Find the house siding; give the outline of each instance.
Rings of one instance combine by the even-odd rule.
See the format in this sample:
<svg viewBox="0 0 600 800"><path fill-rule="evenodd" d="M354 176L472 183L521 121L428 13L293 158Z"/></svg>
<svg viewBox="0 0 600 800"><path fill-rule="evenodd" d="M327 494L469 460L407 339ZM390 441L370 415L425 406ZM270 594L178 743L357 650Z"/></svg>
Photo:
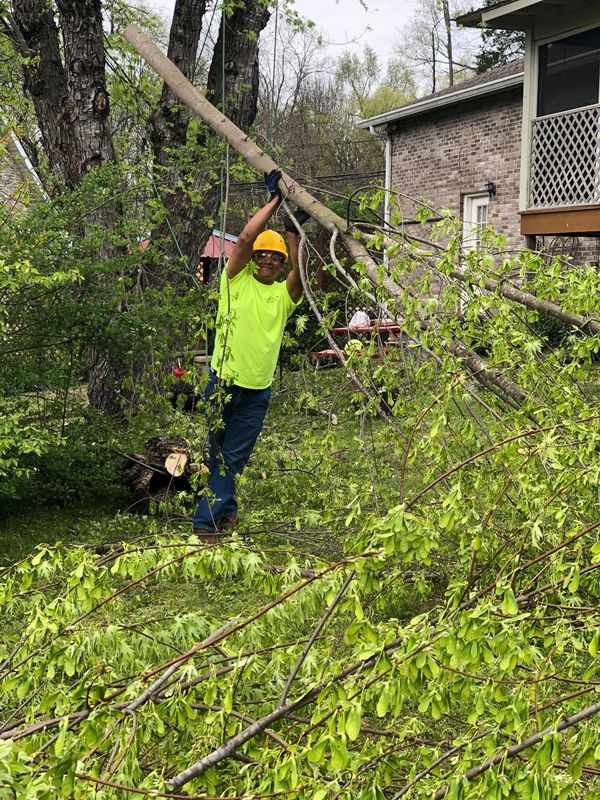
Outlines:
<svg viewBox="0 0 600 800"><path fill-rule="evenodd" d="M464 194L485 193L484 185L489 179L496 184L497 193L488 206L489 224L506 237L508 249L524 247L524 237L520 235L518 226L522 108L522 86L494 95L483 96L477 100L442 108L420 116L398 121L392 130L391 179L392 189L408 197L400 197L400 204L404 218L408 221L414 218L415 204L410 198L425 202L436 210L449 209L461 219Z"/></svg>
<svg viewBox="0 0 600 800"><path fill-rule="evenodd" d="M9 134L5 134L0 140L0 210L12 212L23 212L32 200L39 200L42 195L41 189L29 171L22 157Z"/></svg>

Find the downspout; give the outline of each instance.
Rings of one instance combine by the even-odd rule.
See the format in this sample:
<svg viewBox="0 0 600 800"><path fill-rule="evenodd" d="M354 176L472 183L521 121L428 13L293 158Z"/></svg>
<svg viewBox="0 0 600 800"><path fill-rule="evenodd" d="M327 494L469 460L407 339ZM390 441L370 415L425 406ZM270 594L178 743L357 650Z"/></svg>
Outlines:
<svg viewBox="0 0 600 800"><path fill-rule="evenodd" d="M43 198L44 199L48 199L48 195L41 180L38 175L23 146L16 134L12 131L10 131L10 136L13 143L24 163L33 180L34 180L38 187Z"/></svg>
<svg viewBox="0 0 600 800"><path fill-rule="evenodd" d="M389 229L390 211L390 196L392 185L392 140L388 129L386 128L385 142L384 183L384 227ZM377 133L374 124L369 125L369 133L376 138L384 138L381 134ZM387 266L388 260L386 251L384 249L384 262Z"/></svg>
<svg viewBox="0 0 600 800"><path fill-rule="evenodd" d="M385 190L384 209L385 228L389 228L390 216L390 201L392 185L392 139L390 134L386 130L385 157L385 181L384 186Z"/></svg>

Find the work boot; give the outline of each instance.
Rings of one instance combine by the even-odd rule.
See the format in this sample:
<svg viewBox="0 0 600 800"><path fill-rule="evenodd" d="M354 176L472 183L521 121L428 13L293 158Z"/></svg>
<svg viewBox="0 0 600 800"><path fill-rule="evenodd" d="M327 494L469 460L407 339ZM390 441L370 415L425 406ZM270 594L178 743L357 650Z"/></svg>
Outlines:
<svg viewBox="0 0 600 800"><path fill-rule="evenodd" d="M238 523L238 517L235 515L222 518L216 521L216 526L219 532L236 526Z"/></svg>
<svg viewBox="0 0 600 800"><path fill-rule="evenodd" d="M222 534L216 530L211 530L200 528L193 528L193 534L198 537L199 541L206 543L216 544L219 540L223 538Z"/></svg>

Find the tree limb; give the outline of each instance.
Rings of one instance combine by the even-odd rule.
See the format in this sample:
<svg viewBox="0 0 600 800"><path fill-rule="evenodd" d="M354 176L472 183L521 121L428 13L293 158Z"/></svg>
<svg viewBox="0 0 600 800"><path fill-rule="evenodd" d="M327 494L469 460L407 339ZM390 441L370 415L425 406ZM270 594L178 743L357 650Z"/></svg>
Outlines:
<svg viewBox="0 0 600 800"><path fill-rule="evenodd" d="M559 733L591 718L600 711L600 701L586 708L574 715L564 719L557 724L548 726L522 741L506 749L487 759L479 765L468 770L465 774L466 779L471 780L496 765L519 754L525 750L541 742L544 737L554 733ZM442 800L448 791L447 785L434 794L434 800Z"/></svg>
<svg viewBox="0 0 600 800"><path fill-rule="evenodd" d="M331 615L342 598L351 581L353 580L356 574L353 569L347 576L343 584L319 621L286 682L279 701L279 706L285 705L291 686L310 650Z"/></svg>

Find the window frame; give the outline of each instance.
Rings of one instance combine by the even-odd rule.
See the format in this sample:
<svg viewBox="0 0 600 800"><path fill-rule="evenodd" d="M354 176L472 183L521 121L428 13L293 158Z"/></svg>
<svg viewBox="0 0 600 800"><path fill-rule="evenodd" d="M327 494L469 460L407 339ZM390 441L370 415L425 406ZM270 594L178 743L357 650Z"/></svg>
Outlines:
<svg viewBox="0 0 600 800"><path fill-rule="evenodd" d="M590 26L589 25L575 31L571 30L560 35L550 36L535 42L535 89L532 99L532 104L533 118L537 118L547 116L553 116L557 114L583 108L600 103L600 73L596 88L596 99L594 103L585 103L582 105L574 105L571 107L552 112L543 112L539 109L542 103L541 90L541 75L542 61L541 54L542 48L552 45L557 45L565 40L574 38L596 30L600 33L600 25L595 24Z"/></svg>
<svg viewBox="0 0 600 800"><path fill-rule="evenodd" d="M463 195L463 225L462 246L465 251L470 251L476 249L480 246L483 231L489 226L489 213L490 199L487 193L476 192ZM485 217L485 222L481 223L477 218L477 209L486 208Z"/></svg>

